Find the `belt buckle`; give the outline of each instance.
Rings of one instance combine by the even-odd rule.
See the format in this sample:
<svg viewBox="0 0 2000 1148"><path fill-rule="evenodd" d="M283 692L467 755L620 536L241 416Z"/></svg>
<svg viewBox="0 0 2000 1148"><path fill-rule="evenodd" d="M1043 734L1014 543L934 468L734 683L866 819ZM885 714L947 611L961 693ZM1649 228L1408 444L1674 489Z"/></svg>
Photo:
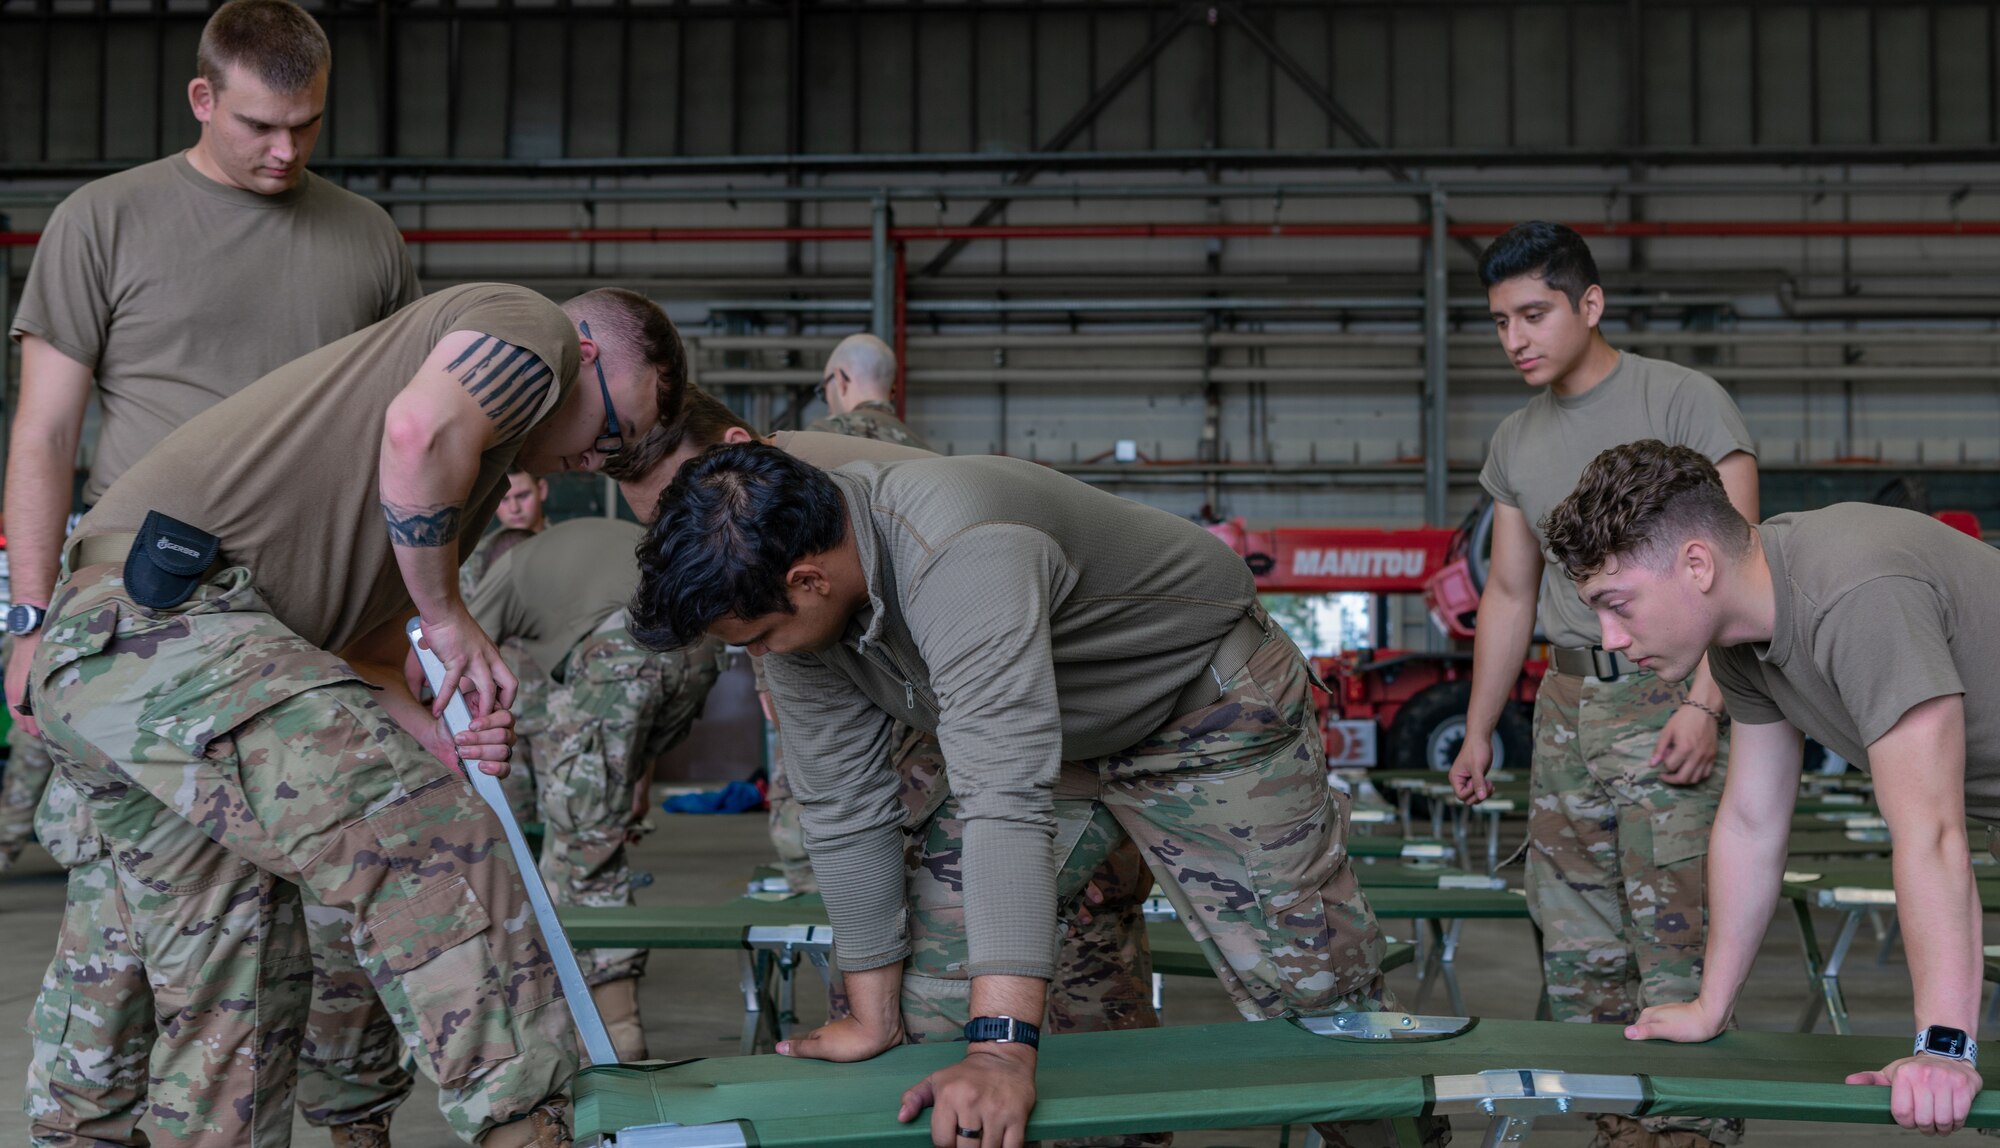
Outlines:
<svg viewBox="0 0 2000 1148"><path fill-rule="evenodd" d="M1622 676L1618 667L1616 653L1593 645L1590 650L1595 675L1600 681L1615 682Z"/></svg>

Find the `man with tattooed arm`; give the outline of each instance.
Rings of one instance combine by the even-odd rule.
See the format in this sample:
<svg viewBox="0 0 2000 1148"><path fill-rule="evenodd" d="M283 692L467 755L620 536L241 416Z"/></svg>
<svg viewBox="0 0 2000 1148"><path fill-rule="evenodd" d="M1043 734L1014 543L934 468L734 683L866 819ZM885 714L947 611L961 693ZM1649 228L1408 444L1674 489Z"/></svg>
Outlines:
<svg viewBox="0 0 2000 1148"><path fill-rule="evenodd" d="M163 997L201 997L212 969L258 969L257 1072L284 1072L304 1001L265 1000L292 991L283 962L256 959L298 900L353 912L360 960L464 1141L503 1148L568 1144L560 1097L578 1061L559 987L493 816L455 771L462 756L505 774L516 682L462 603L455 570L505 493L507 467L592 470L677 409L687 373L677 333L657 306L632 292L601 288L557 306L523 287L479 283L443 291L275 371L176 430L106 492L69 542L27 688L58 767L83 793L113 851ZM456 741L404 684L402 623L414 612L447 670L441 698L463 686L475 721Z"/></svg>

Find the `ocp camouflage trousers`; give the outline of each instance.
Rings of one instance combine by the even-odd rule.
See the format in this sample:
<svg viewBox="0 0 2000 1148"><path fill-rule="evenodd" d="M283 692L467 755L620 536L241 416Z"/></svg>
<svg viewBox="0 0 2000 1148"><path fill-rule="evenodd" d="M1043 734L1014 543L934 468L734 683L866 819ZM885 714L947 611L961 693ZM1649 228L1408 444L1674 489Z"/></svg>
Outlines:
<svg viewBox="0 0 2000 1148"><path fill-rule="evenodd" d="M1065 998L1108 1028L1155 1024L1149 995L1150 961L1136 968L1125 955L1145 952L1140 905L1156 880L1246 1020L1394 1008L1380 966L1385 943L1345 855L1346 798L1329 788L1307 666L1289 639L1275 633L1224 686L1218 702L1175 719L1121 754L1065 765L1057 787L1058 898L1068 944L1050 1000ZM948 797L923 821L912 863L911 956L905 966L904 1016L916 1039L953 1037L970 1017L962 897L962 826ZM1320 1131L1335 1148L1374 1148L1398 1143L1388 1122L1323 1126ZM906 803L915 779L943 767L920 756L905 774ZM1423 1126L1426 1144L1447 1143L1448 1126L1439 1120ZM1090 986L1096 970L1115 964L1127 971L1097 989ZM1106 904L1090 905L1086 890L1097 883ZM1108 1143L1161 1143L1135 1136ZM1131 865L1131 846L1150 873Z"/></svg>
<svg viewBox="0 0 2000 1148"><path fill-rule="evenodd" d="M23 1104L36 1148L68 1148L79 1143L141 1144L136 1126L151 1106L154 1135L173 1134L174 1113L194 1111L197 1101L186 1094L186 1074L148 1081L147 1059L161 1024L147 968L132 946L123 898L109 854L75 785L58 775L49 784L36 816L35 831L54 858L70 870L60 944L47 972L29 1023L34 1040L61 1049L61 1055L37 1056L29 1068ZM311 997L299 1047L296 1104L310 1125L344 1124L391 1110L406 1099L412 1087L402 1039L360 967L352 944L352 915L330 907L305 907L311 963ZM205 1018L219 1047L254 1038L254 1016L223 1012ZM224 1027L244 1021L239 1036L221 1035ZM263 1096L258 1107L283 1100Z"/></svg>
<svg viewBox="0 0 2000 1148"><path fill-rule="evenodd" d="M40 740L16 723L7 732L8 755L4 775L0 780L0 872L4 872L20 857L33 833L36 813L53 772L53 761Z"/></svg>
<svg viewBox="0 0 2000 1148"><path fill-rule="evenodd" d="M1629 1024L1645 1006L1690 1001L1698 994L1706 932L1706 857L1709 833L1723 786L1727 740L1718 745L1717 769L1693 787L1669 785L1650 761L1662 729L1687 696L1684 687L1643 671L1610 682L1551 671L1542 682L1536 702L1527 873L1528 906L1543 935L1543 965L1554 1020ZM1742 1121L1649 1118L1641 1122L1652 1131L1692 1131L1726 1144L1741 1139Z"/></svg>
<svg viewBox="0 0 2000 1148"><path fill-rule="evenodd" d="M58 768L80 790L113 854L134 950L152 976L161 1014L177 1018L173 1034L163 1023L152 1072L163 1081L186 1076L192 1103L174 1119L217 1142L282 1144L287 1105L250 1104L289 1077L309 986L301 903L351 914L358 962L421 1069L440 1085L442 1106L456 1133L469 1142L560 1093L576 1069L577 1054L553 969L493 815L463 781L394 724L346 664L297 637L273 616L240 566L214 576L182 607L161 611L138 606L125 595L119 568L107 564L64 574L30 679L36 710ZM230 1018L250 1039L215 1039Z"/></svg>
<svg viewBox="0 0 2000 1148"><path fill-rule="evenodd" d="M687 651L655 652L639 646L622 624L622 611L611 624L584 638L567 657L565 679L549 688L545 727L536 754L538 803L546 834L539 867L556 904L618 908L633 904L633 875L625 849L644 827L645 786L654 763L685 737L719 671L719 643L711 639ZM642 975L648 950L603 948L578 951L591 985Z"/></svg>

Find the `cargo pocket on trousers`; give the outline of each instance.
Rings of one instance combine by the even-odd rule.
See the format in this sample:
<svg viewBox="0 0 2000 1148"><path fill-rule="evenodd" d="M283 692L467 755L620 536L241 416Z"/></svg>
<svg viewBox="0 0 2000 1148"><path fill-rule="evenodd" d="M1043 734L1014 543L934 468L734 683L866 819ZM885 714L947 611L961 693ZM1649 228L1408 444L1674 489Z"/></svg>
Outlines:
<svg viewBox="0 0 2000 1148"><path fill-rule="evenodd" d="M366 946L381 958L378 987L386 980L400 987L422 1036L424 1052L438 1085L455 1088L479 1070L518 1055L505 971L495 966L485 934L492 922L469 882L459 877L422 893L365 928Z"/></svg>
<svg viewBox="0 0 2000 1148"><path fill-rule="evenodd" d="M1642 805L1649 820L1652 862L1656 868L1666 868L1706 855L1717 806L1716 798L1703 787L1680 788L1659 786L1657 794Z"/></svg>
<svg viewBox="0 0 2000 1148"><path fill-rule="evenodd" d="M1248 802L1261 813L1254 848L1244 857L1271 937L1268 950L1280 982L1278 986L1288 1009L1309 1015L1332 1007L1336 1000L1376 976L1381 956L1380 933L1361 902L1355 876L1347 860L1344 841L1349 809L1347 796L1314 777L1310 786L1295 779L1253 787Z"/></svg>

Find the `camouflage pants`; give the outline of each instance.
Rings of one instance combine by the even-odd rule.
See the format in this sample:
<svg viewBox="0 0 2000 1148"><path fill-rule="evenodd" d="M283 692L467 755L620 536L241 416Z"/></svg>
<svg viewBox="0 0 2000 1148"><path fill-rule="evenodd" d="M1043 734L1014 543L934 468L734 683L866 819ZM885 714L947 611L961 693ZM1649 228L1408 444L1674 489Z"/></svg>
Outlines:
<svg viewBox="0 0 2000 1148"><path fill-rule="evenodd" d="M1561 1021L1626 1024L1645 1006L1693 1000L1699 989L1706 932L1705 885L1707 842L1724 781L1725 742L1718 747L1717 771L1700 784L1684 787L1665 784L1650 760L1661 730L1686 697L1685 688L1641 671L1610 682L1552 672L1542 682L1536 703L1527 871L1528 906L1544 937L1543 964L1552 1016ZM1741 1139L1741 1121L1646 1119L1650 1131L1693 1131L1726 1144Z"/></svg>
<svg viewBox="0 0 2000 1148"><path fill-rule="evenodd" d="M806 851L800 807L789 784L783 765L781 739L773 739L766 797L769 834L783 873L793 893L812 893L818 891L817 881Z"/></svg>
<svg viewBox="0 0 2000 1148"><path fill-rule="evenodd" d="M8 753L4 776L0 776L0 873L9 868L20 858L32 834L36 812L53 772L53 761L39 738L28 733L18 723L10 727L6 737Z"/></svg>
<svg viewBox="0 0 2000 1148"><path fill-rule="evenodd" d="M558 905L619 907L633 905L633 879L625 846L640 832L651 765L684 738L718 674L720 643L711 639L687 651L657 653L639 646L624 627L622 611L577 645L567 657L565 679L549 691L543 743L537 750L539 807L546 834L539 868ZM606 949L578 951L592 985L640 976L646 964L646 949Z"/></svg>
<svg viewBox="0 0 2000 1148"><path fill-rule="evenodd" d="M75 785L59 775L51 781L36 816L35 831L53 858L70 870L60 942L33 1008L29 1028L37 1048L61 1049L36 1056L29 1066L24 1103L35 1148L66 1148L81 1143L142 1144L137 1127L151 1105L156 1135L186 1126L174 1114L195 1109L185 1072L148 1080L148 1056L162 1026L186 1027L179 1016L159 1016L149 972L129 938L129 914L110 856ZM352 941L352 916L336 908L308 905L304 907L311 961L311 997L299 1051L296 1102L308 1122L318 1127L344 1124L393 1110L412 1090L402 1039L358 964Z"/></svg>
<svg viewBox="0 0 2000 1148"><path fill-rule="evenodd" d="M526 826L538 819L535 747L546 738L548 696L552 683L519 641L510 637L500 645L503 660L516 677L518 684L513 709L517 739L510 760L513 766L500 784L517 823Z"/></svg>
<svg viewBox="0 0 2000 1148"><path fill-rule="evenodd" d="M225 569L176 610L147 610L125 596L118 567L104 564L63 576L31 677L36 711L60 772L78 787L113 855L134 951L149 973L162 1024L152 1070L156 1080L188 1089L185 1109L152 1113L164 1129L221 1143L286 1143L287 1104L261 1102L290 1077L310 987L302 904L351 914L360 967L424 1072L439 1084L445 1116L468 1143L559 1093L575 1071L577 1055L553 971L492 814L462 780L398 728L344 663L296 637L271 615L244 568Z"/></svg>
<svg viewBox="0 0 2000 1148"><path fill-rule="evenodd" d="M1065 963L1051 989L1051 1002L1077 993L1112 1028L1155 1023L1142 970L1113 981L1097 1003L1083 984L1092 971L1145 950L1134 894L1143 902L1148 875L1158 882L1246 1020L1394 1008L1379 966L1385 944L1344 852L1347 799L1329 788L1308 670L1293 644L1276 634L1228 681L1218 702L1172 721L1122 753L1066 765L1057 787L1058 894L1067 937L1100 937ZM970 999L960 880L963 832L948 799L924 823L912 871L911 956L906 966L904 1012L915 1033L947 1034L965 1022ZM1399 1142L1385 1121L1320 1127L1333 1148L1373 1148ZM1089 907L1093 922L1078 926L1086 886L1105 880L1106 905ZM1139 875L1117 850L1128 838L1151 874ZM1444 1144L1450 1135L1444 1121L1431 1121L1422 1133L1427 1144Z"/></svg>

